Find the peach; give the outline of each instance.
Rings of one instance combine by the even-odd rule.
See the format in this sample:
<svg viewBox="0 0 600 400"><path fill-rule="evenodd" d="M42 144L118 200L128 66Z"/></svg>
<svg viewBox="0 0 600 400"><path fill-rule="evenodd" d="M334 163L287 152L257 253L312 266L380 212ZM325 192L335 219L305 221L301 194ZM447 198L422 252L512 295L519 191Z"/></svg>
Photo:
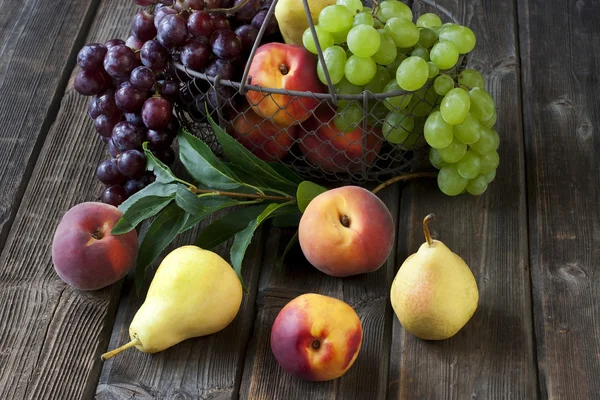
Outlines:
<svg viewBox="0 0 600 400"><path fill-rule="evenodd" d="M256 156L264 161L271 162L282 160L288 153L294 142L296 135L296 126L292 126L285 128L279 127L269 120L259 116L250 108L243 113L239 114L233 118L232 122L227 124L227 132Z"/></svg>
<svg viewBox="0 0 600 400"><path fill-rule="evenodd" d="M98 202L84 202L73 207L66 212L59 223L55 232L52 245L52 259L56 273L64 282L80 290L96 290L111 285L125 276L135 265L138 247L138 239L136 230L120 235L111 235L111 230L123 213L117 208L111 205Z"/></svg>
<svg viewBox="0 0 600 400"><path fill-rule="evenodd" d="M262 87L295 91L321 93L325 91L324 85L320 82L316 70L316 60L310 52L301 46L273 42L262 45L256 51L249 69L248 84ZM310 96L303 97L284 94L272 94L250 89L246 94L246 98L257 114L265 118L271 119L273 123L283 127L294 125L306 120L319 104L318 100Z"/></svg>
<svg viewBox="0 0 600 400"><path fill-rule="evenodd" d="M353 365L360 351L363 333L361 321L353 308L341 300L327 296L312 293L308 293L297 297L284 306L277 316L272 327L270 340L272 351L277 361L284 371L294 376L311 381L323 381L335 379L343 375Z"/></svg>
<svg viewBox="0 0 600 400"><path fill-rule="evenodd" d="M331 276L342 277L375 271L383 265L391 253L395 240L395 224L389 209L376 195L366 189L356 186L343 186L322 193L314 198L307 206L299 222L298 233L299 244L306 259L317 269Z"/></svg>
<svg viewBox="0 0 600 400"><path fill-rule="evenodd" d="M299 144L301 152L310 163L328 172L350 172L359 171L365 166L369 166L374 163L383 143L380 128L370 128L371 130L364 132L361 126L349 131L341 132L334 123L335 112L327 106L318 108L314 115L303 124L299 134L300 140Z"/></svg>

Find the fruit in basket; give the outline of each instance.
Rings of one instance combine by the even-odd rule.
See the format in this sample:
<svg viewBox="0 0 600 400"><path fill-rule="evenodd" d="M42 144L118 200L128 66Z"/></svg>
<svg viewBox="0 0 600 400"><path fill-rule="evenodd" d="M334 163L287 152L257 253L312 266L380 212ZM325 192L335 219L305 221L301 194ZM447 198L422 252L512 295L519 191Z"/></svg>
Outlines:
<svg viewBox="0 0 600 400"><path fill-rule="evenodd" d="M302 35L309 26L304 7L302 1L296 0L279 0L275 7L274 14L284 41L287 44L302 46ZM318 22L318 17L321 10L327 6L336 4L336 0L308 0L308 4L313 22L316 26Z"/></svg>
<svg viewBox="0 0 600 400"><path fill-rule="evenodd" d="M138 246L138 238L135 229L123 235L111 235L111 230L120 218L122 214L120 210L114 206L97 202L85 202L76 205L69 209L62 217L56 229L52 244L52 261L56 272L61 279L72 287L86 291L104 288L120 280L132 269L136 261Z"/></svg>
<svg viewBox="0 0 600 400"><path fill-rule="evenodd" d="M244 113L232 113L231 117L231 121L227 126L227 132L256 156L264 161L271 162L282 160L288 153L293 144L296 136L297 126L291 126L284 128L276 125L268 119L263 118L259 116L249 108Z"/></svg>
<svg viewBox="0 0 600 400"><path fill-rule="evenodd" d="M302 124L302 129L298 131L300 150L308 162L313 165L329 172L347 172L360 171L363 167L368 168L375 160L384 142L379 128L371 128L365 132L362 128L362 123L357 124L352 130L340 131L334 121L336 114L328 105L324 105L315 111L315 115Z"/></svg>
<svg viewBox="0 0 600 400"><path fill-rule="evenodd" d="M109 359L127 348L134 347L145 353L156 353L171 347L187 339L213 334L227 327L233 320L239 311L242 299L242 286L233 268L216 253L189 244L173 250L163 260L157 270L148 290L145 301L135 315L129 327L130 342L121 347L103 354L102 360Z"/></svg>
<svg viewBox="0 0 600 400"><path fill-rule="evenodd" d="M301 218L298 229L298 239L303 253L309 262L317 269L331 276L343 277L376 271L385 263L394 245L395 233L394 221L388 208L376 195L364 188L349 185L326 191L313 199L308 205Z"/></svg>
<svg viewBox="0 0 600 400"><path fill-rule="evenodd" d="M314 64L313 56L305 49L300 46L277 43L269 43L258 47L249 69L249 84L263 87L317 93L322 93L325 89L319 80ZM262 117L271 119L273 123L283 127L294 125L306 120L319 103L317 99L309 96L305 97L264 93L254 90L247 90L246 97L254 111Z"/></svg>
<svg viewBox="0 0 600 400"><path fill-rule="evenodd" d="M270 338L271 349L275 358L284 371L296 377L311 381L326 381L336 379L345 374L355 362L361 349L363 334L362 324L355 310L348 304L341 300L328 296L312 293L306 293L293 299L284 306L278 314L272 326Z"/></svg>
<svg viewBox="0 0 600 400"><path fill-rule="evenodd" d="M453 336L466 325L475 312L478 305L479 296L477 284L472 272L462 258L452 251L441 241L432 239L428 227L428 222L435 218L431 213L423 220L423 226L426 242L421 245L418 251L407 258L401 266L396 275L391 286L390 293L391 304L397 317L405 330L415 336L425 340L443 340Z"/></svg>

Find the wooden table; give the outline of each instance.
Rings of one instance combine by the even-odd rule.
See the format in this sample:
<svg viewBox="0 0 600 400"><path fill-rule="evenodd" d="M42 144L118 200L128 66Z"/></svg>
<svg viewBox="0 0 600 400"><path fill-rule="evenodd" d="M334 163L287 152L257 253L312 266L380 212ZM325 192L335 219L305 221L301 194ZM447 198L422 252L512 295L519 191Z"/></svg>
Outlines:
<svg viewBox="0 0 600 400"><path fill-rule="evenodd" d="M397 245L387 264L376 273L345 279L329 278L309 266L296 253L280 271L273 264L294 231L264 227L252 244L244 265L244 277L249 289L237 318L226 330L212 336L188 341L152 356L131 350L102 364L99 354L128 340L127 327L144 298L136 296L130 279L97 292L80 292L65 285L52 270L50 247L56 224L67 209L80 202L98 199L102 189L93 174L105 151L85 113L86 100L71 88L76 55L84 43L126 36L136 8L133 1L96 0L0 1L0 364L0 399L224 399L469 399L600 399L600 210L600 162L595 157L599 151L600 103L598 96L600 69L600 3L594 0L438 1L477 33L478 43L469 64L484 73L489 90L497 101L501 162L497 177L484 196L450 198L440 193L433 181L421 180L384 189L380 194L397 221ZM433 233L462 256L472 268L480 289L480 306L469 324L449 341L425 342L405 333L392 311L387 293L399 264L422 243L421 220L429 212L438 214ZM304 382L282 373L270 351L269 329L280 308L292 298L307 291L342 298L358 311L366 333L360 356L348 373L338 380L322 383ZM196 230L179 239L170 249L193 240ZM218 249L227 257L227 244Z"/></svg>

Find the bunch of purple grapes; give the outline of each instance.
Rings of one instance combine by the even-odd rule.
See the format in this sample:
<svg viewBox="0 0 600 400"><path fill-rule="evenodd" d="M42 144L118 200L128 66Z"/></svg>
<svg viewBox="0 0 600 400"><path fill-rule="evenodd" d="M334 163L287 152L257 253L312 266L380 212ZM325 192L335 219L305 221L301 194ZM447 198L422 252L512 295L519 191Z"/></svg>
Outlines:
<svg viewBox="0 0 600 400"><path fill-rule="evenodd" d="M176 60L188 68L209 75L231 80L241 77L245 60L255 42L259 30L265 19L271 0L135 0L136 4L145 7L132 18L131 34L126 40L112 39L103 44L93 43L85 45L78 54L77 61L82 70L75 76L74 87L80 94L91 97L88 104L88 115L93 119L95 129L106 144L110 157L99 164L96 173L98 180L106 185L101 201L117 206L153 181L154 175L146 171L147 160L141 145L146 141L152 154L167 165L172 164L176 158L172 145L180 125L173 111L174 103L181 98L181 84L189 78L173 72L171 61ZM210 106L217 107L216 97L234 96L233 89L224 86L221 94L209 88L204 94ZM276 20L272 16L265 31L266 40L279 31Z"/></svg>

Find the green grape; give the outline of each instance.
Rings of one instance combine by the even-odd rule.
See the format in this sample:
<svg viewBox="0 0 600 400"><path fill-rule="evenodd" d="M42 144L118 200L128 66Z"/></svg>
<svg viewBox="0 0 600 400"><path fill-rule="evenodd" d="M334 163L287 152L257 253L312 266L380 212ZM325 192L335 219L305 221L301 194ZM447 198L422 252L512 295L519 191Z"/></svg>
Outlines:
<svg viewBox="0 0 600 400"><path fill-rule="evenodd" d="M318 25L330 33L344 31L353 24L353 15L350 10L344 6L335 4L336 5L328 5L321 10L318 17Z"/></svg>
<svg viewBox="0 0 600 400"><path fill-rule="evenodd" d="M440 70L446 70L451 68L455 66L458 60L459 56L458 50L455 45L450 42L444 41L440 41L433 46L430 52L430 60L437 64Z"/></svg>
<svg viewBox="0 0 600 400"><path fill-rule="evenodd" d="M399 86L403 89L409 91L415 91L421 88L427 81L429 74L429 68L426 61L419 57L411 56L402 61L396 72L396 79Z"/></svg>
<svg viewBox="0 0 600 400"><path fill-rule="evenodd" d="M397 52L396 57L392 63L388 65L385 66L385 70L386 68L391 77L392 76L396 76L396 71L398 71L398 68L402 62L403 61L408 57L406 54L402 53L398 53ZM396 50L398 49L397 47Z"/></svg>
<svg viewBox="0 0 600 400"><path fill-rule="evenodd" d="M345 78L351 83L358 86L362 86L370 82L376 74L377 66L375 62L370 58L363 58L353 55L347 59L345 66Z"/></svg>
<svg viewBox="0 0 600 400"><path fill-rule="evenodd" d="M409 20L398 18L391 18L386 23L384 28L392 37L397 47L404 48L408 48L414 46L418 42L419 36L419 31L415 24Z"/></svg>
<svg viewBox="0 0 600 400"><path fill-rule="evenodd" d="M333 38L330 33L319 26L315 26L315 29L320 46L322 51L329 47L333 46ZM314 54L318 54L316 49L316 45L311 31L309 26L304 32L302 37L302 41L305 48Z"/></svg>
<svg viewBox="0 0 600 400"><path fill-rule="evenodd" d="M343 94L347 95L360 94L363 90L362 86L355 85L351 83L344 77L335 86L335 87L338 94Z"/></svg>
<svg viewBox="0 0 600 400"><path fill-rule="evenodd" d="M412 50L411 55L412 56L416 56L422 58L426 61L429 61L430 57L429 52L426 48L418 46L417 46Z"/></svg>
<svg viewBox="0 0 600 400"><path fill-rule="evenodd" d="M445 74L440 74L434 81L433 86L435 91L438 95L443 96L447 94L450 90L454 88L454 82L451 77Z"/></svg>
<svg viewBox="0 0 600 400"><path fill-rule="evenodd" d="M485 176L486 181L488 184L492 182L495 179L496 175L496 170L494 170L486 174L483 174L484 178Z"/></svg>
<svg viewBox="0 0 600 400"><path fill-rule="evenodd" d="M496 141L493 133L491 129L480 126L480 135L479 139L475 142L469 145L471 149L477 152L482 155L484 155L494 150L494 148Z"/></svg>
<svg viewBox="0 0 600 400"><path fill-rule="evenodd" d="M337 128L342 132L348 132L353 130L357 128L363 118L363 111L361 106L356 102L352 102L344 108L339 107L334 118L334 123Z"/></svg>
<svg viewBox="0 0 600 400"><path fill-rule="evenodd" d="M442 41L442 40L451 42L455 45L457 49L460 54L464 54L468 53L474 49L476 42L476 38L472 30L466 26L456 25L450 25L442 29L439 33L439 40Z"/></svg>
<svg viewBox="0 0 600 400"><path fill-rule="evenodd" d="M336 0L336 4L344 6L350 11L353 15L364 10L363 4L362 4L361 0Z"/></svg>
<svg viewBox="0 0 600 400"><path fill-rule="evenodd" d="M338 32L335 32L331 33L331 35L333 39L333 43L336 44L341 44L346 42L347 35L350 30L353 27L351 26L346 29L342 31Z"/></svg>
<svg viewBox="0 0 600 400"><path fill-rule="evenodd" d="M464 121L469 112L471 103L469 93L461 88L453 88L444 97L440 106L440 112L445 121L453 125L459 124Z"/></svg>
<svg viewBox="0 0 600 400"><path fill-rule="evenodd" d="M346 53L342 47L333 45L335 46L327 48L323 53L324 60L332 82L334 85L340 82L344 75L344 68L346 61ZM322 64L319 58L317 65L317 73L320 80L323 84L327 84L327 82Z"/></svg>
<svg viewBox="0 0 600 400"><path fill-rule="evenodd" d="M458 171L461 176L467 179L472 179L476 177L481 173L480 169L482 163L480 157L475 152L471 151L467 151L461 160L458 161L456 165Z"/></svg>
<svg viewBox="0 0 600 400"><path fill-rule="evenodd" d="M435 32L434 32L430 29L426 28L422 28L421 30L420 28L420 34L418 44L419 45L428 49L429 48L436 42L438 38Z"/></svg>
<svg viewBox="0 0 600 400"><path fill-rule="evenodd" d="M364 89L369 91L372 93L382 93L387 83L390 82L390 76L384 66L378 65L376 73L374 77L370 82L365 85Z"/></svg>
<svg viewBox="0 0 600 400"><path fill-rule="evenodd" d="M432 166L438 170L445 166L450 165L443 160L442 160L437 149L433 148L431 148L429 152L429 160Z"/></svg>
<svg viewBox="0 0 600 400"><path fill-rule="evenodd" d="M500 140L498 132L492 128L489 129L493 132L494 143L493 150L495 151L499 148Z"/></svg>
<svg viewBox="0 0 600 400"><path fill-rule="evenodd" d="M455 196L461 194L465 189L469 181L461 176L458 172L455 166L449 165L441 168L438 174L437 179L438 186L441 191L445 194L449 196Z"/></svg>
<svg viewBox="0 0 600 400"><path fill-rule="evenodd" d="M367 106L369 111L367 115L367 125L370 127L381 127L382 123L387 115L388 114L388 110L384 105L383 101L377 100L372 100L367 103Z"/></svg>
<svg viewBox="0 0 600 400"><path fill-rule="evenodd" d="M391 111L386 117L383 124L382 134L388 142L396 144L408 144L406 142L409 136L413 131L415 122L413 117L405 114L400 111ZM415 143L411 143L407 145L414 144Z"/></svg>
<svg viewBox="0 0 600 400"><path fill-rule="evenodd" d="M495 107L494 100L486 90L478 87L476 87L471 89L468 93L471 100L471 111L472 115L480 121L484 121L488 120L493 117L493 115L495 112Z"/></svg>
<svg viewBox="0 0 600 400"><path fill-rule="evenodd" d="M474 87L478 87L483 89L485 88L485 84L484 80L482 76L478 71L471 69L465 69L459 74L458 79L458 84L466 87L467 91L468 90Z"/></svg>
<svg viewBox="0 0 600 400"><path fill-rule="evenodd" d="M400 53L406 54L408 57L414 48L414 46L410 46L410 47L403 48L398 46L397 51Z"/></svg>
<svg viewBox="0 0 600 400"><path fill-rule="evenodd" d="M448 23L445 23L440 26L434 27L429 27L433 30L438 34L438 38L441 32L448 27L457 25L451 22L446 22Z"/></svg>
<svg viewBox="0 0 600 400"><path fill-rule="evenodd" d="M440 18L436 14L432 13L427 13L420 15L416 22L417 26L423 28L427 28L438 27L442 26L442 22Z"/></svg>
<svg viewBox="0 0 600 400"><path fill-rule="evenodd" d="M396 96L391 97L387 97L384 99L382 101L386 108L392 111L396 109L403 109L407 107L410 102L412 97L412 93L407 93ZM383 90L384 93L389 93L394 92L402 90L401 89L395 79L391 79L386 85Z"/></svg>
<svg viewBox="0 0 600 400"><path fill-rule="evenodd" d="M480 175L475 178L470 180L469 181L466 187L467 192L472 195L477 196L483 194L487 190L488 184L487 179L482 175Z"/></svg>
<svg viewBox="0 0 600 400"><path fill-rule="evenodd" d="M379 47L377 51L372 57L375 62L381 65L387 66L393 63L397 58L397 48L393 40L389 34L382 29L381 28L378 32L380 36L380 43ZM391 76L395 76L396 71L397 67L391 73L388 68L388 74Z"/></svg>
<svg viewBox="0 0 600 400"><path fill-rule="evenodd" d="M362 58L366 58L370 57L376 53L380 45L380 35L374 27L366 25L356 25L348 32L347 41L349 50L355 55Z"/></svg>
<svg viewBox="0 0 600 400"><path fill-rule="evenodd" d="M492 117L486 120L480 121L482 125L488 128L491 128L496 124L497 120L497 114L495 108Z"/></svg>
<svg viewBox="0 0 600 400"><path fill-rule="evenodd" d="M355 15L353 21L353 26L361 25L365 25L374 26L374 19L373 17L370 13L362 12Z"/></svg>
<svg viewBox="0 0 600 400"><path fill-rule="evenodd" d="M399 1L395 0L385 0L380 3L378 12L377 17L384 23L393 18L400 18L409 21L413 21L413 14L411 9L405 4Z"/></svg>
<svg viewBox="0 0 600 400"><path fill-rule="evenodd" d="M467 150L467 145L459 142L454 138L451 143L446 147L438 150L441 158L445 161L449 163L455 163L462 159L465 154Z"/></svg>
<svg viewBox="0 0 600 400"><path fill-rule="evenodd" d="M435 106L436 102L439 97L431 85L427 87L423 87L415 92L407 108L414 115L418 117L424 117L431 113Z"/></svg>
<svg viewBox="0 0 600 400"><path fill-rule="evenodd" d="M424 137L426 141L432 148L439 149L445 148L451 144L453 139L453 130L451 125L444 121L438 110L429 114L424 126Z"/></svg>
<svg viewBox="0 0 600 400"><path fill-rule="evenodd" d="M432 79L436 77L439 73L439 69L435 63L428 61L430 62L427 62L429 70L429 79Z"/></svg>
<svg viewBox="0 0 600 400"><path fill-rule="evenodd" d="M493 150L481 156L481 169L480 174L486 174L496 170L499 164L500 160L499 155L497 151Z"/></svg>
<svg viewBox="0 0 600 400"><path fill-rule="evenodd" d="M453 127L455 137L461 142L469 145L476 142L480 136L480 125L477 120L472 117L470 113L468 113L465 119L461 123L454 125L454 129Z"/></svg>

